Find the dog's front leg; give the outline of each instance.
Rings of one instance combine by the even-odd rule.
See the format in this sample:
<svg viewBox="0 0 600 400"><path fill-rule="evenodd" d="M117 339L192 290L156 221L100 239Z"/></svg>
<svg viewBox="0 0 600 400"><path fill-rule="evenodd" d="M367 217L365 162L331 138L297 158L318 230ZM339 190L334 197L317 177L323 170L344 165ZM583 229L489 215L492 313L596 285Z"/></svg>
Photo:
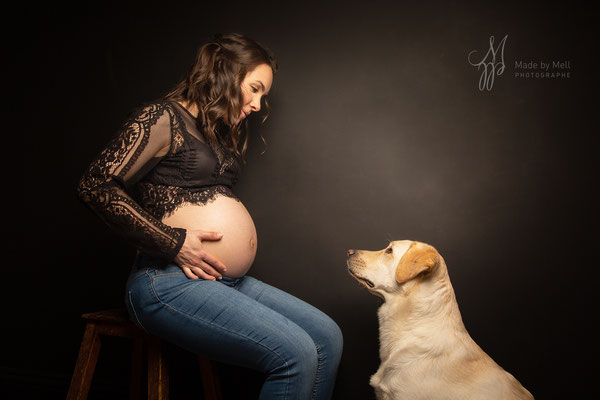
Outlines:
<svg viewBox="0 0 600 400"><path fill-rule="evenodd" d="M370 386L372 386L375 392L376 398L378 400L392 400L394 399L390 390L384 383L385 381L383 378L384 374L384 370L381 366L376 373L370 377Z"/></svg>

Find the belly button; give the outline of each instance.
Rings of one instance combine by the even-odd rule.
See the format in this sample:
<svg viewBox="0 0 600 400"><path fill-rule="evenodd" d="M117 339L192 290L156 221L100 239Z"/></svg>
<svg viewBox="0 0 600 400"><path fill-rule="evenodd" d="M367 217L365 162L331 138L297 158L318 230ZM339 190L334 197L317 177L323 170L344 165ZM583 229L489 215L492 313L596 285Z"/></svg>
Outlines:
<svg viewBox="0 0 600 400"><path fill-rule="evenodd" d="M251 239L250 242L250 246L253 250L255 247L255 243L254 239Z"/></svg>

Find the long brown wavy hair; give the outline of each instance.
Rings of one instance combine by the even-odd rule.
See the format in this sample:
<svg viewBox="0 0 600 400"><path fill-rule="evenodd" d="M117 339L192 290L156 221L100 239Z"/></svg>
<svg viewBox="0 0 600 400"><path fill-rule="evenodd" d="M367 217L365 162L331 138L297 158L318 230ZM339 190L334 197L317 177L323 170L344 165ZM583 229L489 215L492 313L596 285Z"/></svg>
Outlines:
<svg viewBox="0 0 600 400"><path fill-rule="evenodd" d="M274 75L278 69L278 65L270 50L252 39L237 33L229 34L218 34L210 41L201 46L187 76L164 97L173 101L185 102L187 106L194 105L198 108L197 124L198 128L212 145L218 143L237 155L243 162L248 142L248 121L241 122L239 118L243 105L241 83L247 74L260 64L270 65ZM270 110L266 95L263 99L265 112L262 122L268 117ZM261 134L262 141L266 144Z"/></svg>

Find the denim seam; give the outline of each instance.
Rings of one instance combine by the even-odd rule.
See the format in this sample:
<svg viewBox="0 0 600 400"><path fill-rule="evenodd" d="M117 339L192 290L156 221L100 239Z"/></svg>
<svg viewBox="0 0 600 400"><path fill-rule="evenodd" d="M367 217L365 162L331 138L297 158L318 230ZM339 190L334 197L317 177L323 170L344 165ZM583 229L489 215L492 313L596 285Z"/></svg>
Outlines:
<svg viewBox="0 0 600 400"><path fill-rule="evenodd" d="M322 365L324 361L323 354L321 349L318 344L315 343L315 345L318 355L317 372L316 370L315 382L313 387L312 398L316 399L317 390L317 386L320 381L320 378L322 369Z"/></svg>
<svg viewBox="0 0 600 400"><path fill-rule="evenodd" d="M195 315L187 313L183 311L173 307L167 303L162 300L158 294L157 294L153 284L153 279L151 279L150 285L153 293L158 302L170 310L181 314L198 321L218 328L228 332L236 336L249 340L273 353L274 354L283 361L286 369L286 375L285 398L288 394L289 379L290 379L289 371L289 367L287 361L276 351L272 349L260 342L258 342L246 336L244 336L234 331L225 328L219 325L204 320L196 317Z"/></svg>
<svg viewBox="0 0 600 400"><path fill-rule="evenodd" d="M128 292L128 296L131 307L131 309L135 319L141 328L145 330L145 329L139 318L135 309L135 305L133 303L132 298L132 294L130 289Z"/></svg>
<svg viewBox="0 0 600 400"><path fill-rule="evenodd" d="M163 277L175 276L180 275L186 275L183 273L170 273L166 274L162 274L153 276L148 275L151 280L157 279Z"/></svg>

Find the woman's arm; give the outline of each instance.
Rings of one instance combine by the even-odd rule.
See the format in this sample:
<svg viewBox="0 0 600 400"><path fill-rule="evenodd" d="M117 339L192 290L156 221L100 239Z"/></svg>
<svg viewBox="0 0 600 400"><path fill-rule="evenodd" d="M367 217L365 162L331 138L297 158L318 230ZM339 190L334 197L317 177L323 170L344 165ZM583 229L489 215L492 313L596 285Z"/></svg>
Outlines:
<svg viewBox="0 0 600 400"><path fill-rule="evenodd" d="M174 116L165 104L153 104L137 111L130 118L116 137L106 146L92 163L80 181L78 191L79 198L114 230L143 252L157 256L167 261L174 261L179 265L186 276L192 279L210 279L221 278L226 268L222 262L203 250L202 241L209 240L221 240L219 233L196 230L187 233L185 229L172 227L162 223L147 212L128 195L125 189L140 179L173 149L172 125Z"/></svg>
<svg viewBox="0 0 600 400"><path fill-rule="evenodd" d="M172 115L164 104L152 104L134 112L116 137L112 139L91 164L79 183L77 190L80 199L114 230L123 236L136 247L146 253L157 256L168 261L173 260L179 252L186 238L185 229L171 227L164 224L140 207L127 193L125 189L138 180L153 167L170 151L172 138Z"/></svg>

